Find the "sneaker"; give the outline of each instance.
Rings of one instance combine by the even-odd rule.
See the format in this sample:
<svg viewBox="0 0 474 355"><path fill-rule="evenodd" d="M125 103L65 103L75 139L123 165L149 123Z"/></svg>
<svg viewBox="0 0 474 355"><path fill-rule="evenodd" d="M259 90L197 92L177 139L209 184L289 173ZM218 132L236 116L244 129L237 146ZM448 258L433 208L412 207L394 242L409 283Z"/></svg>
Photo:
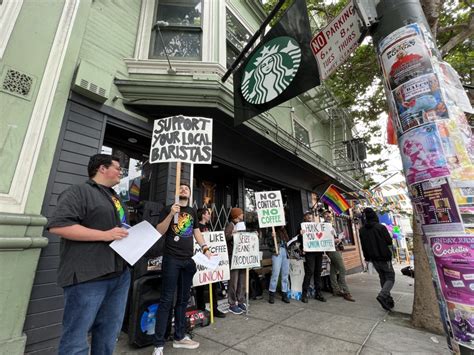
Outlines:
<svg viewBox="0 0 474 355"><path fill-rule="evenodd" d="M230 307L229 305L229 311L234 314L238 314L238 315L243 313L243 311L239 306L235 305L231 305Z"/></svg>
<svg viewBox="0 0 474 355"><path fill-rule="evenodd" d="M243 303L239 304L238 303L238 307L244 312L248 311L247 310L247 306Z"/></svg>
<svg viewBox="0 0 474 355"><path fill-rule="evenodd" d="M155 347L153 352L152 355L163 355L163 349L165 348L161 347Z"/></svg>
<svg viewBox="0 0 474 355"><path fill-rule="evenodd" d="M182 340L174 340L173 343L173 348L193 349L195 349L199 347L199 342L193 341L189 336L185 336Z"/></svg>
<svg viewBox="0 0 474 355"><path fill-rule="evenodd" d="M389 311L391 308L388 300L380 295L379 294L376 298L376 299L385 310Z"/></svg>

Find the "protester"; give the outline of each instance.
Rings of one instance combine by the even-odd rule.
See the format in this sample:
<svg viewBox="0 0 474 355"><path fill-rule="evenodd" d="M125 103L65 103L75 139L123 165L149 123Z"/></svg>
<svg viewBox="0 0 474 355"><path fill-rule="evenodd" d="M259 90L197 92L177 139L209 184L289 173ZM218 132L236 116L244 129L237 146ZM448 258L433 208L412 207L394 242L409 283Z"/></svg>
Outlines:
<svg viewBox="0 0 474 355"><path fill-rule="evenodd" d="M301 301L304 303L308 303L308 291L311 279L314 275L315 291L315 299L325 303L326 301L322 294L322 285L321 276L322 264L323 252L305 252L305 259L306 261L304 266L305 272L305 278L304 276L302 295ZM303 216L304 222L314 222L314 216L312 211L306 211ZM300 234L302 236L302 230Z"/></svg>
<svg viewBox="0 0 474 355"><path fill-rule="evenodd" d="M361 244L364 257L367 262L371 262L379 275L380 283L382 288L376 299L384 309L389 310L394 307L394 301L390 294L390 292L393 287L395 280L395 273L392 264L392 254L390 249L392 245L392 239L386 227L380 223L377 215L373 209L365 207L364 212L366 224L359 230Z"/></svg>
<svg viewBox="0 0 474 355"><path fill-rule="evenodd" d="M333 228L334 242L335 240L336 251L325 252L331 261L330 268L330 280L333 293L334 296L341 296L346 300L351 302L355 302L350 292L345 279L346 271L343 259L341 253L343 247L343 243L342 239L338 237L334 229ZM332 217L330 211L327 210L323 212L323 216L324 222L332 224Z"/></svg>
<svg viewBox="0 0 474 355"><path fill-rule="evenodd" d="M230 279L228 285L228 292L229 312L236 314L241 314L247 310L245 302L245 294L246 274L245 269L236 269L234 270L230 269ZM233 246L233 233L237 231L236 228L237 223L242 222L244 218L244 215L242 209L236 207L231 209L230 214L230 222L226 225L224 233L226 238L230 261L232 260Z"/></svg>
<svg viewBox="0 0 474 355"><path fill-rule="evenodd" d="M209 222L211 218L211 214L208 208L201 208L197 210L197 215L199 222L199 228L201 232L206 232L210 231ZM205 309L205 303L204 294L205 290L209 288L208 284L195 287L196 298L196 302L197 308L204 311ZM212 288L213 302L213 316L220 318L225 318L226 314L218 310L217 305L218 298L217 297L217 288L214 284Z"/></svg>
<svg viewBox="0 0 474 355"><path fill-rule="evenodd" d="M58 272L58 285L64 288L63 329L58 351L60 355L80 354L89 353L88 332L91 336L90 353L95 354L112 354L122 325L130 282L130 274L126 262L108 246L111 241L125 238L129 233L121 226L126 226L127 217L121 201L112 187L120 182L121 169L118 157L102 154L96 154L90 158L88 165L88 181L68 188L59 197L55 213L49 220L47 228L50 232L60 236L60 260Z"/></svg>
<svg viewBox="0 0 474 355"><path fill-rule="evenodd" d="M193 236L201 247L202 251L207 257L212 256L207 245L206 245L199 229L199 224L195 209L189 206L190 188L187 184L181 183L179 189L179 202L164 208L160 214L160 221L156 227L165 239L162 267L162 282L160 302L156 317L154 340L155 349L153 355L162 355L165 342L165 336L168 320L171 310L175 293L177 293L177 298L174 310L174 335L173 348L195 349L201 345L185 334L185 314L190 294L193 276L196 271L196 266L192 258L194 250ZM178 212L178 220L175 224L174 217Z"/></svg>
<svg viewBox="0 0 474 355"><path fill-rule="evenodd" d="M272 273L269 288L269 303L273 304L278 281L281 271L281 281L282 301L286 303L290 303L288 296L288 290L289 262L287 246L289 239L285 226L280 226L275 228L275 231L272 231L270 241L270 245L272 252ZM276 238L276 245L275 247L274 238ZM278 249L278 254L275 253Z"/></svg>

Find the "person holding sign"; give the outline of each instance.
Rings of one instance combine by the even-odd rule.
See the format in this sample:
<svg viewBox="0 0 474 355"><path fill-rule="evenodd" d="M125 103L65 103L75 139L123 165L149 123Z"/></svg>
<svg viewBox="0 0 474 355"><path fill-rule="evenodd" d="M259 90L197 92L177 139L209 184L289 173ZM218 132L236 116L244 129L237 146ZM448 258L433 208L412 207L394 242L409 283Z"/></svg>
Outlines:
<svg viewBox="0 0 474 355"><path fill-rule="evenodd" d="M194 249L193 236L205 255L210 258L211 254L201 234L195 209L189 206L190 186L181 182L179 190L179 202L164 208L160 214L159 222L155 229L165 237L165 243L162 267L162 284L160 302L156 317L154 340L155 347L153 355L162 355L165 342L165 335L168 321L176 289L177 297L174 313L175 319L173 348L196 349L201 344L190 339L185 333L185 314L190 294L193 276L196 271L196 263L192 260ZM178 220L175 224L174 217L178 213Z"/></svg>
<svg viewBox="0 0 474 355"><path fill-rule="evenodd" d="M303 290L301 300L304 303L308 303L308 291L311 279L314 274L315 292L315 299L325 303L326 301L321 292L322 286L321 274L322 266L323 252L305 252L305 276L303 282ZM314 222L314 215L312 211L306 211L303 216L304 222ZM301 231L301 235L304 233Z"/></svg>
<svg viewBox="0 0 474 355"><path fill-rule="evenodd" d="M346 269L344 263L341 253L341 249L342 241L336 234L335 230L333 228L333 233L335 241L336 247L336 251L331 251L325 252L331 261L330 266L330 281L334 296L341 296L346 300L351 302L355 302L350 293L345 278L346 273ZM324 222L332 224L332 216L330 211L327 210L323 212L323 216Z"/></svg>
<svg viewBox="0 0 474 355"><path fill-rule="evenodd" d="M246 311L245 299L246 269L235 269L230 271L230 278L228 286L228 290L229 312L236 314L241 314ZM232 260L232 255L234 247L233 244L233 233L237 231L236 225L244 220L243 210L236 207L231 209L230 214L230 221L226 226L224 231L229 253L229 260Z"/></svg>
<svg viewBox="0 0 474 355"><path fill-rule="evenodd" d="M197 215L199 222L199 228L201 232L206 232L210 231L209 224L210 219L211 215L210 211L206 208L201 208L197 210ZM205 309L204 290L209 287L206 285L203 285L195 287L196 297L196 302L197 308L204 311ZM217 305L217 287L212 287L213 311L213 316L220 318L225 318L226 314L218 310Z"/></svg>
<svg viewBox="0 0 474 355"><path fill-rule="evenodd" d="M287 246L289 239L287 232L284 226L282 226L275 228L275 231L272 231L272 236L270 246L273 252L272 259L272 273L269 288L269 303L273 304L279 276L281 270L281 279L282 301L286 303L290 303L288 296L288 290L289 262ZM275 247L273 240L278 241ZM277 248L280 249L278 253L276 252Z"/></svg>
<svg viewBox="0 0 474 355"><path fill-rule="evenodd" d="M58 353L64 355L88 353L88 332L92 335L90 348L92 353L112 354L116 343L116 339L122 325L130 283L130 273L126 263L109 245L112 241L127 237L128 233L126 229L127 215L119 197L112 187L120 182L121 172L119 158L103 154L96 154L90 158L88 166L89 181L69 187L59 197L55 213L49 220L46 228L52 233L60 236L60 262L58 272L58 285L64 289L64 301L63 328Z"/></svg>

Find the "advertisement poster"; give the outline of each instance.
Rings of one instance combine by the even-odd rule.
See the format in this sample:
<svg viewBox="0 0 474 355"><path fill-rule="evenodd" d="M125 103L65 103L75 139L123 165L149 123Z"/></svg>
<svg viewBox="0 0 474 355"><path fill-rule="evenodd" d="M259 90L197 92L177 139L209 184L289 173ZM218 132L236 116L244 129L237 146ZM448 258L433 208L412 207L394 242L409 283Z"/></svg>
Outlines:
<svg viewBox="0 0 474 355"><path fill-rule="evenodd" d="M474 307L468 305L451 302L447 302L448 309L448 313L452 329L453 336L455 340L459 342L460 348L465 347L470 349L474 349Z"/></svg>
<svg viewBox="0 0 474 355"><path fill-rule="evenodd" d="M400 137L400 148L403 165L408 185L432 178L440 177L449 175L449 170L442 150L441 139L437 127L435 123L430 123L411 130Z"/></svg>
<svg viewBox="0 0 474 355"><path fill-rule="evenodd" d="M258 219L259 227L263 228L275 226L283 226L286 224L285 219L284 208L281 193L280 191L269 191L267 192L255 192L255 197Z"/></svg>
<svg viewBox="0 0 474 355"><path fill-rule="evenodd" d="M233 234L233 245L234 245L231 264L231 269L243 269L256 267L260 267L260 261L259 240L257 232L238 232Z"/></svg>
<svg viewBox="0 0 474 355"><path fill-rule="evenodd" d="M305 222L301 224L301 228L303 232L303 250L306 252L314 252L335 251L334 234L334 229L330 223L323 223Z"/></svg>
<svg viewBox="0 0 474 355"><path fill-rule="evenodd" d="M447 160L448 166L454 179L473 180L474 178L473 165L464 140L458 126L457 122L453 119L445 122L439 122L438 127L446 160ZM471 176L464 176L468 174Z"/></svg>
<svg viewBox="0 0 474 355"><path fill-rule="evenodd" d="M155 120L152 135L152 142L150 150L150 163L175 162L182 162L200 164L211 164L212 160L212 119L200 117L188 117L179 115Z"/></svg>
<svg viewBox="0 0 474 355"><path fill-rule="evenodd" d="M425 123L432 122L439 119L449 119L448 111L441 92L438 79L435 74L427 74L411 80L399 86L393 92L393 96L395 100L398 115L402 132L409 130L411 128L419 126Z"/></svg>
<svg viewBox="0 0 474 355"><path fill-rule="evenodd" d="M196 263L197 270L193 278L193 287L212 283L216 282L225 281L230 279L229 260L228 256L227 245L223 231L218 231L216 232L203 232L202 235L213 256L219 256L220 260L219 265L214 270L210 270L204 266ZM194 254L202 251L200 247L194 240Z"/></svg>
<svg viewBox="0 0 474 355"><path fill-rule="evenodd" d="M414 184L410 186L409 191L414 208L415 213L421 223L422 230L429 235L440 233L463 233L464 229L452 192L450 185L447 178L438 178Z"/></svg>
<svg viewBox="0 0 474 355"><path fill-rule="evenodd" d="M474 236L451 236L449 237L431 237L430 240L431 247L436 264L441 288L445 299L449 301L467 304L474 304Z"/></svg>
<svg viewBox="0 0 474 355"><path fill-rule="evenodd" d="M439 62L438 65L439 69L438 71L440 75L442 89L446 92L448 99L452 101L454 105L458 106L462 111L470 113L474 113L473 109L468 96L462 84L456 71L452 67L451 65L446 62Z"/></svg>
<svg viewBox="0 0 474 355"><path fill-rule="evenodd" d="M419 76L433 72L433 67L431 61L430 53L425 43L418 24L411 24L395 31L381 41L379 45L379 53L383 71L389 85L390 90L393 90L400 85Z"/></svg>

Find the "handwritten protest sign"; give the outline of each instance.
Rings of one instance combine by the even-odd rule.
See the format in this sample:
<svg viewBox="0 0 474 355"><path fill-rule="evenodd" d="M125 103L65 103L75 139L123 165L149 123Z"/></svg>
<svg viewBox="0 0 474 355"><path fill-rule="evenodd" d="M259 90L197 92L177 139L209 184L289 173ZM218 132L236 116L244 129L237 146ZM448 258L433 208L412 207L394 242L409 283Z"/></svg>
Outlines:
<svg viewBox="0 0 474 355"><path fill-rule="evenodd" d="M229 261L228 257L227 246L224 233L223 231L216 232L203 232L202 234L206 244L208 245L209 249L213 256L218 256L220 259L219 265L213 271L199 264L196 265L198 271L194 274L193 281L193 286L197 286L204 285L216 282L225 281L230 279ZM195 242L194 247L194 253L200 253L202 248Z"/></svg>
<svg viewBox="0 0 474 355"><path fill-rule="evenodd" d="M233 234L234 246L231 265L231 269L243 269L256 267L260 267L259 252L259 240L257 232L238 232Z"/></svg>
<svg viewBox="0 0 474 355"><path fill-rule="evenodd" d="M150 163L173 162L181 162L199 164L211 164L212 158L212 119L199 117L174 116L155 120L150 153Z"/></svg>
<svg viewBox="0 0 474 355"><path fill-rule="evenodd" d="M270 191L268 192L255 192L255 197L258 217L259 227L262 228L285 225L285 217L284 212L283 203L280 191Z"/></svg>
<svg viewBox="0 0 474 355"><path fill-rule="evenodd" d="M301 228L303 232L303 250L306 252L314 252L335 251L334 236L333 237L334 229L330 223L314 223L306 222L301 224Z"/></svg>

